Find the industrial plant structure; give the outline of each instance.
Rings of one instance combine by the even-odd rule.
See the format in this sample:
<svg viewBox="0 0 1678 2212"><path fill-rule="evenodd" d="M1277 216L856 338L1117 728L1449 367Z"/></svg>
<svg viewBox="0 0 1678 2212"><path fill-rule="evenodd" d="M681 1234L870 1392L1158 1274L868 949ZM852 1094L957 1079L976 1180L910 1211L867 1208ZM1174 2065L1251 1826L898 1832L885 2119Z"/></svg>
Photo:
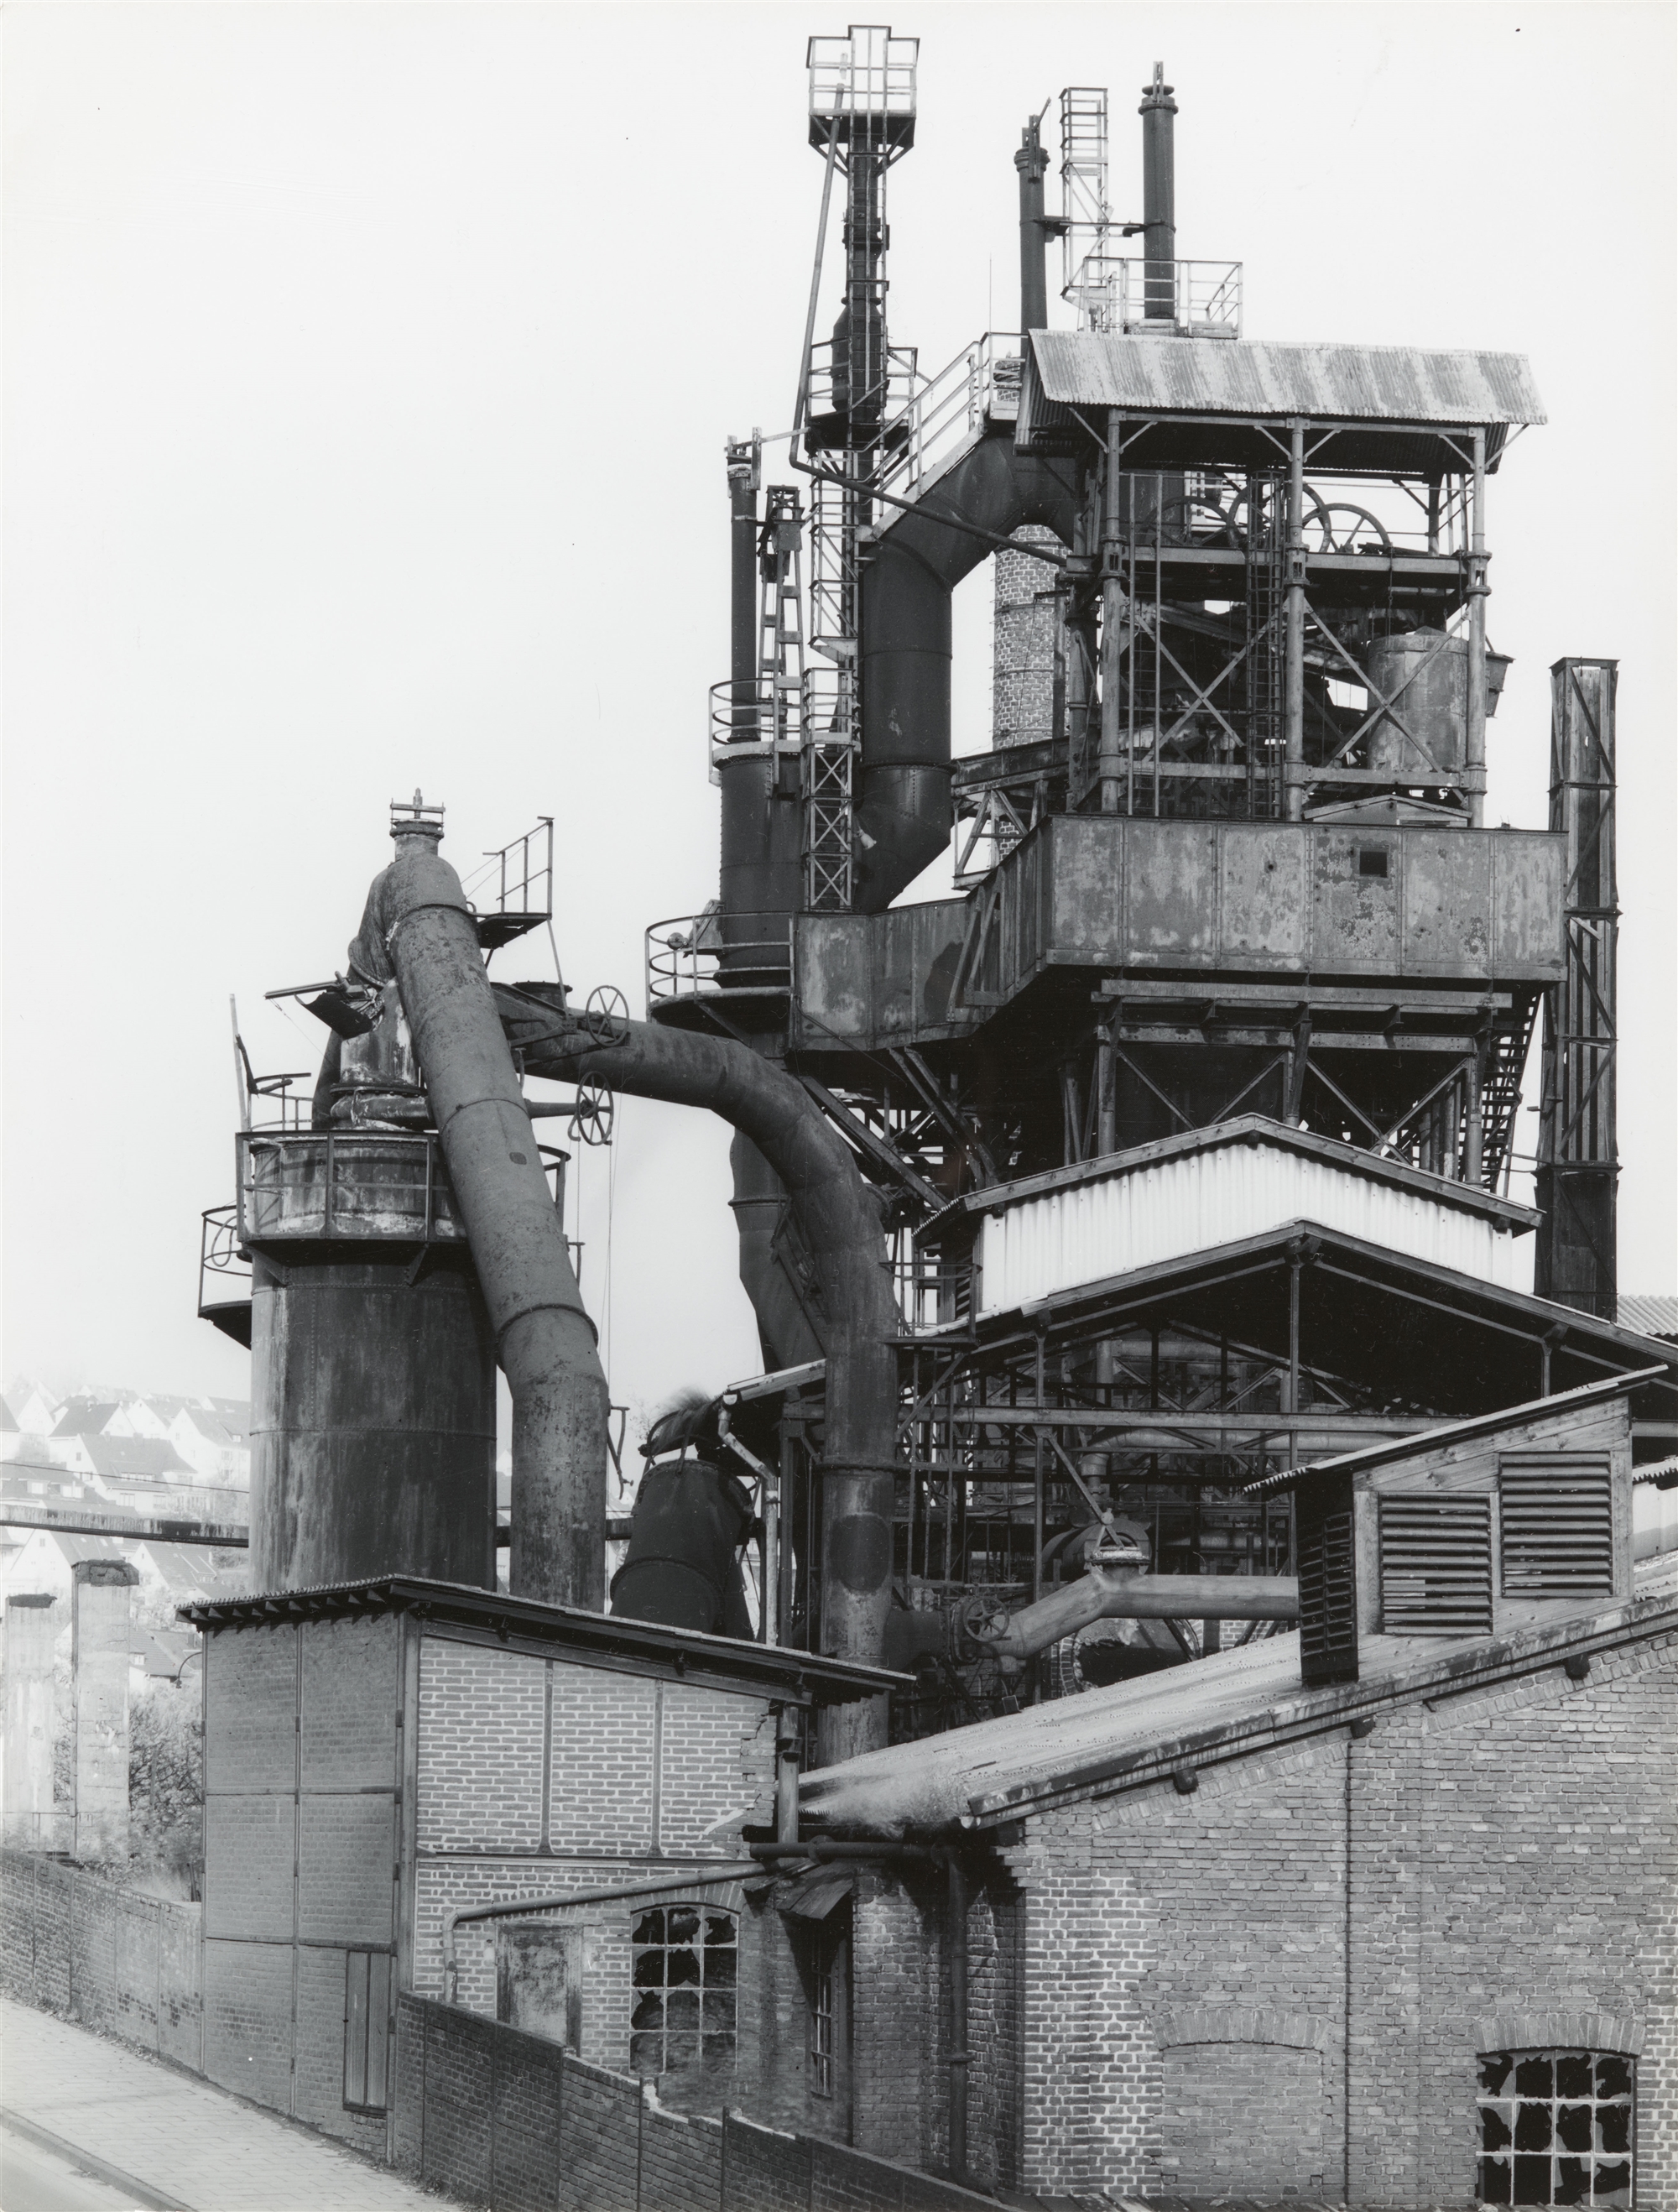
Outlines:
<svg viewBox="0 0 1678 2212"><path fill-rule="evenodd" d="M1654 1896L1626 1844L1603 1845L1602 1942L1541 1956L1532 1920L1590 1917L1596 1860L1557 1850L1554 1808L1600 1788L1654 1853L1651 1770L1678 1617L1668 1560L1635 1561L1634 1490L1675 1435L1673 1346L1619 1322L1614 1258L1614 663L1556 659L1547 826L1488 826L1485 734L1508 665L1491 642L1491 490L1543 405L1520 356L1248 339L1240 264L1179 258L1173 214L1173 90L1158 67L1142 93L1140 216L1116 187L1104 90L1061 92L1057 211L1038 118L1018 147L1020 331L984 333L933 376L886 326L887 185L915 143L917 41L862 25L810 44L808 127L823 209L785 471L757 433L727 446L733 619L708 741L723 823L717 899L647 931L645 1020L613 993L491 977L489 958L551 913L551 825L509 848L475 902L442 855L443 809L404 803L343 970L296 991L331 1033L312 1094L247 1077L235 1205L207 1219L202 1310L252 1350L252 1599L207 1607L206 2071L427 2170L425 2067L473 2010L660 2085L684 2110L721 2106L991 2186L1339 2193L1359 2203L1631 2203L1634 2063L1673 2065L1673 1992L1626 1932ZM614 1094L694 1104L732 1125L735 1234L763 1366L658 1432L608 1618L606 1468L621 1447L540 1125L606 1139ZM1441 1924L1418 1855L1468 1715L1498 1730L1536 1882L1494 1942L1473 1927L1496 1783L1474 1771ZM994 742L952 753L951 593L995 556ZM1517 1109L1542 1028L1537 1205L1509 1195ZM495 1367L513 1395L511 1520L496 1525ZM1670 2177L1678 2146L1641 2103L1638 2174ZM897 903L954 838L956 894ZM1232 1952L1193 1934L1209 1887ZM1050 260L1075 327L1050 327ZM1412 2027L1448 2022L1425 2066Z"/></svg>

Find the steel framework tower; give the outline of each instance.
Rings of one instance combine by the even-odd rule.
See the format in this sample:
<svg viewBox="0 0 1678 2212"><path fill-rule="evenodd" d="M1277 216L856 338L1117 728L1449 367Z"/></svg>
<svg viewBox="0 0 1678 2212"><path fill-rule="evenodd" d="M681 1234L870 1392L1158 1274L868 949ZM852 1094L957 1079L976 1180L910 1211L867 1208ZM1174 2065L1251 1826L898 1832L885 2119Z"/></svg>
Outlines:
<svg viewBox="0 0 1678 2212"><path fill-rule="evenodd" d="M1565 836L1566 962L1564 980L1546 994L1537 1194L1545 1218L1535 1260L1535 1286L1540 1295L1612 1321L1616 1314L1617 884L1615 859L1616 661L1569 658L1553 665L1549 828Z"/></svg>

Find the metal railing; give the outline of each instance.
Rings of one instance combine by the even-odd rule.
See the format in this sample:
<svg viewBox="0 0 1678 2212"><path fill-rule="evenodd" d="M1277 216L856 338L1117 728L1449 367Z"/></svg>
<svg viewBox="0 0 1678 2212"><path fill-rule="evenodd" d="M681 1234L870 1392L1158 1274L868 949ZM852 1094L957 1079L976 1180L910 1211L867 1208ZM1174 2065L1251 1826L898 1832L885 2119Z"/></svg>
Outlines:
<svg viewBox="0 0 1678 2212"><path fill-rule="evenodd" d="M779 995L790 990L793 973L793 917L785 914L724 914L709 908L698 915L668 918L649 925L645 933L646 995L649 1015L660 1006L683 1000L727 994Z"/></svg>
<svg viewBox="0 0 1678 2212"><path fill-rule="evenodd" d="M808 43L809 113L815 119L880 117L906 122L915 116L918 39L892 36L884 26L858 25L845 37L812 37Z"/></svg>
<svg viewBox="0 0 1678 2212"><path fill-rule="evenodd" d="M908 498L917 497L949 458L981 431L997 401L1011 412L1018 409L1020 339L1018 332L986 331L974 340L944 368L924 381L904 406L887 421L882 431L882 453L877 482Z"/></svg>
<svg viewBox="0 0 1678 2212"><path fill-rule="evenodd" d="M972 1273L971 1265L951 1266L934 1253L899 1257L893 1261L894 1285L899 1307L909 1329L919 1332L966 1317L971 1310Z"/></svg>
<svg viewBox="0 0 1678 2212"><path fill-rule="evenodd" d="M212 1309L247 1303L252 1294L252 1269L249 1254L240 1239L237 1205L229 1205L204 1211L202 1218L198 1312L204 1318Z"/></svg>
<svg viewBox="0 0 1678 2212"><path fill-rule="evenodd" d="M435 1133L312 1132L248 1132L237 1135L236 1229L240 1248L272 1240L435 1242L462 1244L465 1234L455 1211L439 1137Z"/></svg>
<svg viewBox="0 0 1678 2212"><path fill-rule="evenodd" d="M714 769L727 761L798 750L800 741L803 704L803 678L761 675L748 684L725 678L709 687L708 736L711 765Z"/></svg>
<svg viewBox="0 0 1678 2212"><path fill-rule="evenodd" d="M550 918L553 907L553 817L541 817L532 830L484 854L484 864L463 883L463 889L480 914Z"/></svg>
<svg viewBox="0 0 1678 2212"><path fill-rule="evenodd" d="M887 344L883 365L884 385L848 395L846 410L840 410L835 385L845 387L853 372L848 343L830 339L814 341L810 353L807 415L813 419L826 415L854 411L860 421L872 420L884 426L880 434L884 438L914 401L917 383L922 381L918 368L918 349Z"/></svg>
<svg viewBox="0 0 1678 2212"><path fill-rule="evenodd" d="M1236 340L1241 336L1243 264L1179 260L1170 264L1097 252L1085 258L1065 295L1075 306L1083 329L1126 335L1171 335Z"/></svg>

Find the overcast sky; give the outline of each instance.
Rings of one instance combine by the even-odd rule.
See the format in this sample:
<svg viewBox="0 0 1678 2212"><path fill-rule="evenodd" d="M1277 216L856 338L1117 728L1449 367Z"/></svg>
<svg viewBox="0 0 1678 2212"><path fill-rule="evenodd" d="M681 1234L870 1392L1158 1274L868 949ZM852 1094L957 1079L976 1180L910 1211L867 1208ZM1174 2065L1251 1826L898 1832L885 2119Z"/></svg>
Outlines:
<svg viewBox="0 0 1678 2212"><path fill-rule="evenodd" d="M416 786L445 802L457 867L550 813L558 822L557 935L568 980L617 982L641 1012L641 930L714 895L718 818L703 750L706 686L727 672L726 436L790 421L822 171L806 139L804 41L848 20L812 6L50 6L12 3L4 13L5 1372L243 1395L249 1362L194 1315L199 1212L232 1197L231 993L258 1070L313 1067L325 1032L261 994L339 967L371 877L387 858L386 802ZM1515 349L1529 355L1551 420L1520 440L1491 489L1491 638L1516 660L1490 733L1490 821L1544 822L1548 663L1566 653L1621 659L1621 1283L1631 1291L1678 1287L1674 1247L1673 10L1664 6L922 6L892 19L921 40L919 143L892 178L891 334L933 367L1016 309L1015 171L1020 123L1067 82L1113 87L1116 212L1140 198L1136 94L1159 58L1177 92L1179 252L1244 260L1248 336ZM614 1157L583 1159L584 1293L608 1331L614 1396L644 1402L688 1380L715 1387L757 1364L727 1207L727 1129L707 1117L628 1101ZM956 750L988 742L988 568L958 599ZM538 939L496 959L503 976L552 973Z"/></svg>

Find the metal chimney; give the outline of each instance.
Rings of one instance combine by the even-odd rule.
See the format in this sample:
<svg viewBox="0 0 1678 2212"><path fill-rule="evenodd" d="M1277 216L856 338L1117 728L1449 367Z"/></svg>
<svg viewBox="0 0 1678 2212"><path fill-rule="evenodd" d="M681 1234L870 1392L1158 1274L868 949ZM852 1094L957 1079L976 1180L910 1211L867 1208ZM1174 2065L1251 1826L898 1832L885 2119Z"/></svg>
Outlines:
<svg viewBox="0 0 1678 2212"><path fill-rule="evenodd" d="M1039 140L1040 117L1033 117L1023 129L1021 146L1013 161L1019 176L1020 330L1023 334L1047 327L1048 313L1043 182L1049 159Z"/></svg>
<svg viewBox="0 0 1678 2212"><path fill-rule="evenodd" d="M1177 111L1170 87L1164 82L1163 64L1156 63L1152 83L1145 88L1139 112L1143 120L1145 270L1145 313L1147 319L1174 322L1176 311L1174 168L1174 119Z"/></svg>

